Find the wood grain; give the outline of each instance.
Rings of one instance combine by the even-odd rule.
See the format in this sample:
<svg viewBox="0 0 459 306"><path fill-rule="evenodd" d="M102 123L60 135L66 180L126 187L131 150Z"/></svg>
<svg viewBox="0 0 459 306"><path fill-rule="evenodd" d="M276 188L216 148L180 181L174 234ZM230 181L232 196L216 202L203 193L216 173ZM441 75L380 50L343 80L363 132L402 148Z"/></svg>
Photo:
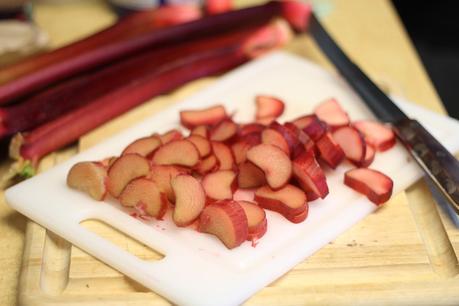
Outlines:
<svg viewBox="0 0 459 306"><path fill-rule="evenodd" d="M397 196L374 214L361 221L337 239L250 299L247 305L366 305L370 304L425 305L459 305L459 283L455 250L459 251L459 232L442 213L438 212L422 182L407 191ZM69 245L60 238L47 234L43 228L29 221L25 229L24 219L0 203L0 228L4 238L0 243L0 263L4 268L0 282L0 305L14 305L17 291L21 305L169 305L164 299L75 247ZM313 1L318 5L325 4L333 6L333 11L324 18L325 25L354 60L377 82L394 92L431 109L443 112L441 104L420 62L389 1L344 0L328 1ZM37 4L38 23L49 31L55 46L71 41L111 22L113 17L101 2L79 1L68 7ZM211 84L211 79L192 83L174 94L158 98L101 127L80 140L80 149L84 149L158 111L197 90ZM155 260L159 255L112 229L89 223L87 226L143 259ZM333 69L308 36L304 35L289 45L287 49L316 61L329 69ZM41 164L42 171L74 154L75 148L49 155ZM25 230L25 244L19 287L16 291L23 231ZM255 1L240 0L237 4L248 5ZM91 18L78 19L88 13L93 14ZM43 264L44 258L51 261Z"/></svg>

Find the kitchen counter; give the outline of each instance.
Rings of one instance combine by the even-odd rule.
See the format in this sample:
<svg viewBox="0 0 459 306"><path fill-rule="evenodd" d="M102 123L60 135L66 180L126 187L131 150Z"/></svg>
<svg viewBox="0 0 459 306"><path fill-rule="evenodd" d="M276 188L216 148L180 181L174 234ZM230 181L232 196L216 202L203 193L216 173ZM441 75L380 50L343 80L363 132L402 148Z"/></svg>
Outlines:
<svg viewBox="0 0 459 306"><path fill-rule="evenodd" d="M442 105L397 14L389 0L324 0L313 1L326 26L337 41L356 63L362 67L365 72L384 88L437 112L444 112ZM58 4L54 2L38 2L35 6L35 16L37 24L49 34L52 47L56 47L84 36L115 21L115 16L102 1L68 1ZM15 305L17 300L18 278L21 264L26 222L25 218L8 207L4 202L2 194L0 206L0 265L2 269L0 276L0 305ZM309 37L305 36L296 40L287 47L289 49L333 69L317 48ZM253 1L239 0L238 5L247 5ZM4 162L0 167L0 173L9 166Z"/></svg>

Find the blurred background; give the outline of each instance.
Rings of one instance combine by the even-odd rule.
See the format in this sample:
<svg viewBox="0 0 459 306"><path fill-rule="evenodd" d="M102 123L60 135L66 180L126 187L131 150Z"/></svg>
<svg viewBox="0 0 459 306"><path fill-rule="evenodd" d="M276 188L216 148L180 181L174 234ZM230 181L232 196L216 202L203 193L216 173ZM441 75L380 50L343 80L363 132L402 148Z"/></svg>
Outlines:
<svg viewBox="0 0 459 306"><path fill-rule="evenodd" d="M446 107L450 116L459 119L459 20L456 9L458 2L453 0L448 1L446 0L435 2L435 6L431 1L417 1L414 3L411 1L393 0L394 5L417 50L424 65L438 93Z"/></svg>
<svg viewBox="0 0 459 306"><path fill-rule="evenodd" d="M85 0L38 0L41 6L49 6L49 8L38 12L33 12L33 3L26 0L0 0L0 17L3 21L0 26L0 65L13 61L16 57L20 57L32 53L45 46L55 47L63 45L75 37L84 37L91 30L84 26L86 18L91 18L92 14L97 15L101 28L113 22L117 15L124 14L130 10L167 2L177 3L201 1L199 0L107 0L106 4L112 8L111 12L102 15L98 12L85 11L81 4ZM458 1L450 0L444 0L433 4L427 1L418 1L414 3L412 1L392 0L395 9L398 13L436 89L450 116L459 119L459 20L456 16L455 5ZM23 27L17 24L12 24L4 21L13 19L24 20L31 18L43 22L54 22L55 18L49 18L53 13L53 6L64 5L72 6L72 2L80 2L73 10L69 10L68 16L60 16L60 21L72 17L72 24L63 23L56 31L67 33L70 25L76 32L74 37L58 33L44 33L35 27ZM333 7L333 0L317 0L312 2L322 15L326 15ZM74 17L82 15L86 17L76 21ZM52 41L47 40L48 35L52 37Z"/></svg>

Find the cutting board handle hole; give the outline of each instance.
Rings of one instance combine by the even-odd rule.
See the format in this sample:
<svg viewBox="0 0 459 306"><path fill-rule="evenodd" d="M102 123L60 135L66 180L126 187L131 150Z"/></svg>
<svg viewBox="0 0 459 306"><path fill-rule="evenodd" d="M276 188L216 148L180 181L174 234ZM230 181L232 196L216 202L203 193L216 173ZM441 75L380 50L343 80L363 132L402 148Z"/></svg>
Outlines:
<svg viewBox="0 0 459 306"><path fill-rule="evenodd" d="M107 240L116 245L120 248L143 260L148 261L157 261L161 260L166 257L158 251L153 249L132 237L124 233L107 223L103 221L96 219L88 219L81 222L80 221L80 225L86 229Z"/></svg>

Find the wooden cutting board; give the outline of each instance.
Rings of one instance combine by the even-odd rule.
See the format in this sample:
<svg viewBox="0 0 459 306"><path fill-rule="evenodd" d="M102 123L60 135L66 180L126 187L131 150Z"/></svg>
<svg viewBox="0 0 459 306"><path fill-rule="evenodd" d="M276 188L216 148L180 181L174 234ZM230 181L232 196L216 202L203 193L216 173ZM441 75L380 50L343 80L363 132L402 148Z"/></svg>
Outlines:
<svg viewBox="0 0 459 306"><path fill-rule="evenodd" d="M431 202L418 198L409 208L406 195L402 194L312 257L297 266L283 277L254 296L248 303L260 304L285 305L304 303L321 305L325 303L338 304L367 304L371 303L419 305L445 302L455 304L459 298L457 272L457 262L452 245L448 239L435 208ZM24 268L21 280L21 301L25 304L35 305L40 302L46 305L58 302L63 304L98 303L123 304L154 304L166 301L64 241L52 233L46 233L34 224L29 225L27 231L28 244L24 258ZM141 117L150 115L167 103L168 99L159 99L156 103L147 105L137 110L82 139L79 148L84 149L105 138L115 129L128 122L138 122ZM85 225L90 229L114 242L124 249L143 259L154 260L162 257L120 233L104 225L90 221ZM65 158L65 153L54 159L48 157L48 166ZM186 94L186 90L174 95L175 99Z"/></svg>

